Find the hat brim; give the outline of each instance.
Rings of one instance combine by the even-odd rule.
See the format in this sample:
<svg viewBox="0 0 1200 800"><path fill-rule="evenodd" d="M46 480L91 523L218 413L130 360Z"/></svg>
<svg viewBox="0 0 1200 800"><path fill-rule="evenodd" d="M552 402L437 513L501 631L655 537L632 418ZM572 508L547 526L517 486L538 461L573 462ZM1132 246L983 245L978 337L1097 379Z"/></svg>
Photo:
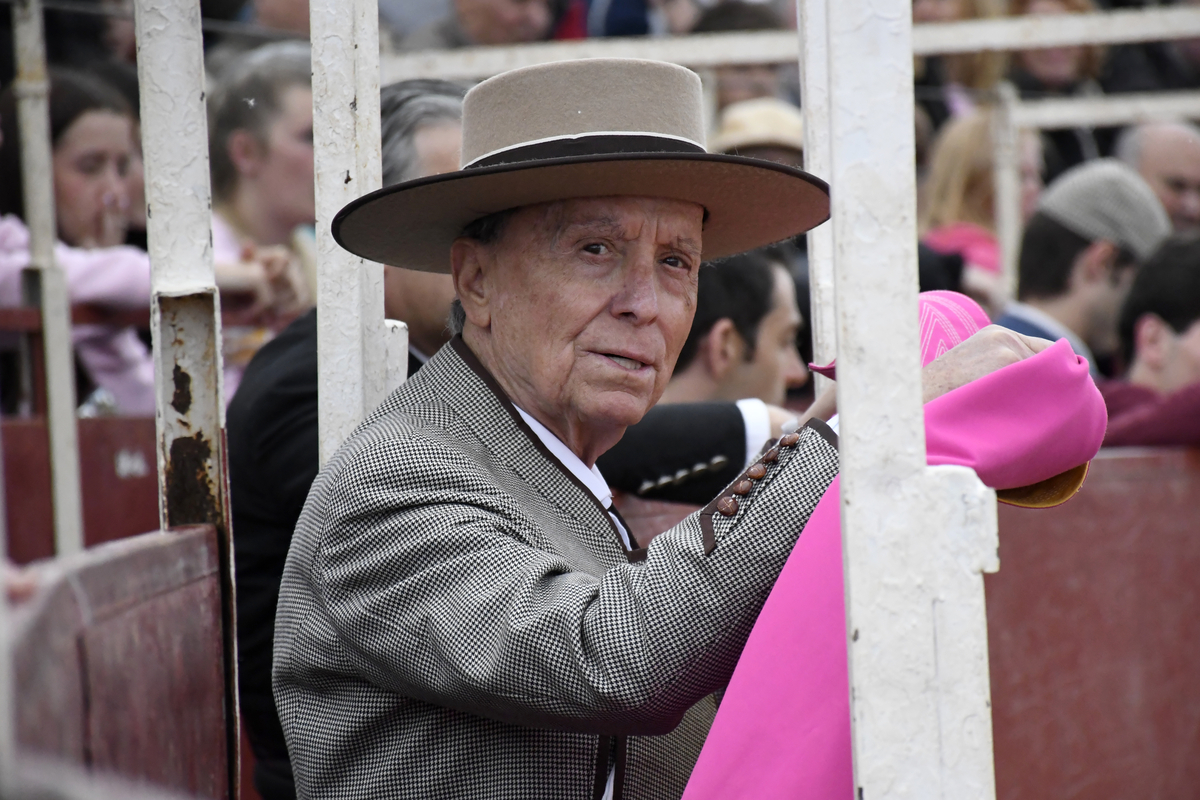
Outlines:
<svg viewBox="0 0 1200 800"><path fill-rule="evenodd" d="M1087 462L1047 479L1031 485L1001 490L997 490L997 500L1008 505L1029 508L1050 508L1063 504L1080 490L1084 482L1091 462Z"/></svg>
<svg viewBox="0 0 1200 800"><path fill-rule="evenodd" d="M490 214L522 206L567 199L613 196L647 196L695 202L707 210L702 243L704 260L732 255L790 238L811 229L829 218L829 189L825 182L801 170L753 158L705 153L624 153L518 162L437 175L390 186L359 198L338 212L331 226L335 240L345 249L370 261L422 271L450 272L449 247L468 223Z"/></svg>

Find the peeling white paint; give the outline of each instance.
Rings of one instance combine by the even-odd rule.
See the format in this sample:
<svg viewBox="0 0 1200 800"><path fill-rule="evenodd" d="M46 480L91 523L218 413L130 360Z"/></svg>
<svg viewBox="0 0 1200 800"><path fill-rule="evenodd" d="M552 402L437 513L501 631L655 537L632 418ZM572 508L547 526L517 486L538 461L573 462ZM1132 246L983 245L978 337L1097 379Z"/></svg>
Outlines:
<svg viewBox="0 0 1200 800"><path fill-rule="evenodd" d="M379 86L378 17L376 0L310 0L312 40L318 279L319 417L321 462L325 462L356 426L385 396L388 384L387 349L383 319L383 267L346 253L333 239L330 225L337 212L351 201L381 186Z"/></svg>

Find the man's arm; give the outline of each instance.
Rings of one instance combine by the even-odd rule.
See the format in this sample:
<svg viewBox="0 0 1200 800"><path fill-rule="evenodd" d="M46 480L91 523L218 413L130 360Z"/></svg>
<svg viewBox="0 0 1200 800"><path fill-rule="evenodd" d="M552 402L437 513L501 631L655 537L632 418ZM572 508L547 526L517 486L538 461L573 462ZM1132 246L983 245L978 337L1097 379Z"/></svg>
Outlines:
<svg viewBox="0 0 1200 800"><path fill-rule="evenodd" d="M727 682L749 631L806 520L837 471L837 450L817 430L805 429L770 462L728 515L711 515L711 552L697 514L654 540L644 562L613 567L599 577L575 571L567 561L538 547L539 531L520 500L491 487L477 464L454 451L421 445L409 475L395 474L400 447L412 454L414 442L382 441L364 450L331 487L326 520L310 575L313 590L361 677L396 693L510 723L609 734L660 734L671 730L690 706ZM291 653L276 662L277 681L290 670Z"/></svg>

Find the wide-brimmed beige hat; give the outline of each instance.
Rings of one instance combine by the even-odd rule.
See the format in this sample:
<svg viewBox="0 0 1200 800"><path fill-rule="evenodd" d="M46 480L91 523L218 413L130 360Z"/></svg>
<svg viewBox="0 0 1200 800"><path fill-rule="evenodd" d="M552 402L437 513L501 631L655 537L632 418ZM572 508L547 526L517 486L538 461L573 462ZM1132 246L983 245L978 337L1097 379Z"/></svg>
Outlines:
<svg viewBox="0 0 1200 800"><path fill-rule="evenodd" d="M424 271L449 272L449 246L473 220L511 208L565 199L612 196L648 196L689 201L704 206L703 259L723 257L787 239L818 225L829 217L828 185L803 171L767 161L705 152L700 80L692 71L668 63L629 59L587 59L521 68L484 81L466 95L463 112L462 170L401 183L363 196L341 210L332 223L334 237L345 249L372 261Z"/></svg>
<svg viewBox="0 0 1200 800"><path fill-rule="evenodd" d="M730 104L722 111L717 129L710 144L710 151L725 153L735 153L742 148L761 147L784 147L800 152L804 150L803 116L800 110L788 102L774 98L758 98Z"/></svg>

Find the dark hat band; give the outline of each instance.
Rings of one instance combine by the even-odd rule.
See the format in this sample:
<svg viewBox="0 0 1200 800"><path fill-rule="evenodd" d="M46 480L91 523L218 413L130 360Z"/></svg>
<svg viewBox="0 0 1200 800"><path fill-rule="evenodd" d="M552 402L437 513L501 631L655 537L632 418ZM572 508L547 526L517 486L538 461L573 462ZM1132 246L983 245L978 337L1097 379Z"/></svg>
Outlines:
<svg viewBox="0 0 1200 800"><path fill-rule="evenodd" d="M596 134L591 135L566 137L526 144L487 155L462 168L468 170L514 163L532 162L560 158L585 158L600 155L658 153L705 153L704 148L693 142L678 138L648 134Z"/></svg>

